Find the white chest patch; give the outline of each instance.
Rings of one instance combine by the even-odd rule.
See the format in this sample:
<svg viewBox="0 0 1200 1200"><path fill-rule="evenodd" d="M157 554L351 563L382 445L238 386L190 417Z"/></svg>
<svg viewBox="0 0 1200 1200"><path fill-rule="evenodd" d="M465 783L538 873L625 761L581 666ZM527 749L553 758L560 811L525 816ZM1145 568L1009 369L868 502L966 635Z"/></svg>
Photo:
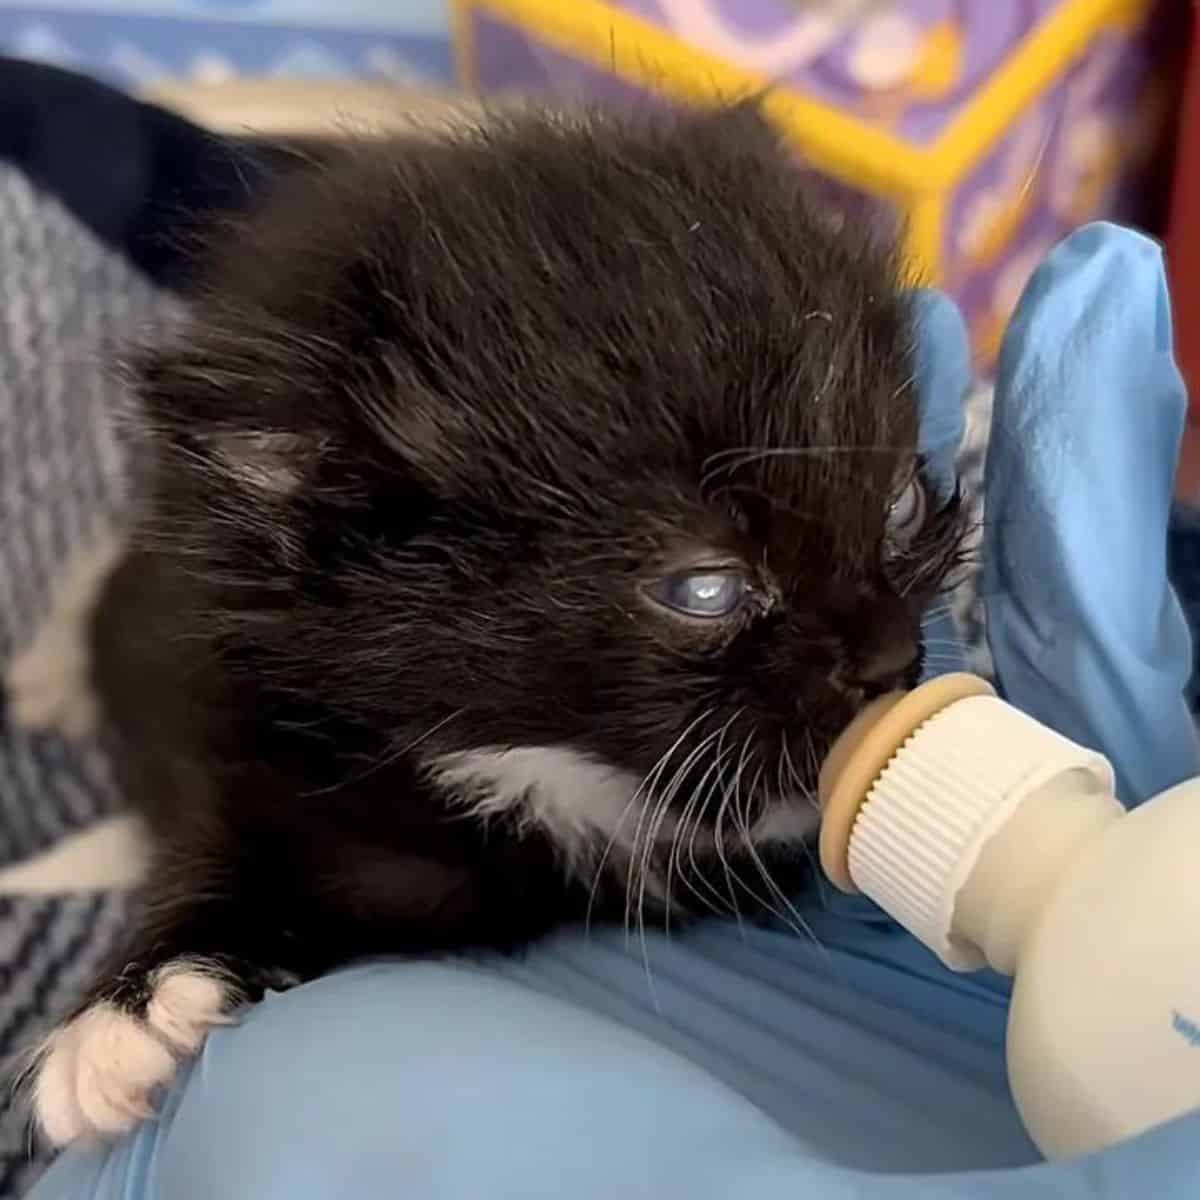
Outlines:
<svg viewBox="0 0 1200 1200"><path fill-rule="evenodd" d="M522 825L542 829L564 853L570 865L579 865L607 847L627 850L634 844L643 797L638 795L639 777L599 762L575 750L559 746L532 746L507 749L483 749L444 756L432 763L431 773L439 783L462 793L467 808L482 817L509 815Z"/></svg>
<svg viewBox="0 0 1200 1200"><path fill-rule="evenodd" d="M630 853L644 851L647 836L659 847L670 847L678 829L676 813L654 814L652 829L646 812L654 800L640 788L640 778L564 746L531 746L506 749L483 749L444 756L431 763L431 775L442 785L462 794L464 807L483 818L507 816L522 826L541 829L560 849L571 869L593 867L603 854L613 866L627 864ZM771 807L753 826L750 835L755 844L804 842L819 825L816 810L804 802ZM702 835L695 845L711 845Z"/></svg>

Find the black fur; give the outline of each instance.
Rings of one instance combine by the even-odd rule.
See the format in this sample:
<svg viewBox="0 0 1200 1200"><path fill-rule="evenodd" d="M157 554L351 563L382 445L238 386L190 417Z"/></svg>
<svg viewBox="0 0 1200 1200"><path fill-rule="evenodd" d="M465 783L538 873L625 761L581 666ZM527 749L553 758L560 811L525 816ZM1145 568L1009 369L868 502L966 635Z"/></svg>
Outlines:
<svg viewBox="0 0 1200 1200"><path fill-rule="evenodd" d="M95 623L96 675L130 801L148 817L158 848L142 922L117 964L129 1003L154 967L183 954L220 961L251 991L280 972L305 977L363 953L518 947L566 920L627 915L643 868L667 875L672 907L747 910L794 884L798 847L748 849L743 832L774 805L806 805L817 761L866 696L916 678L920 615L942 586L959 544L956 504L931 502L919 529L898 543L888 523L892 504L918 471L910 302L892 246L853 221L840 230L753 105L625 120L604 116L502 115L450 136L358 145L287 186L266 210L226 236L185 330L136 364L135 378L149 432L141 454L139 521ZM486 819L471 810L486 794L438 782L434 767L463 752L551 746L649 783L630 808L641 839L615 855L595 836L568 847L526 804ZM732 620L687 620L657 605L646 590L671 570L716 559L746 572L755 593ZM648 835L660 803L684 853Z"/></svg>

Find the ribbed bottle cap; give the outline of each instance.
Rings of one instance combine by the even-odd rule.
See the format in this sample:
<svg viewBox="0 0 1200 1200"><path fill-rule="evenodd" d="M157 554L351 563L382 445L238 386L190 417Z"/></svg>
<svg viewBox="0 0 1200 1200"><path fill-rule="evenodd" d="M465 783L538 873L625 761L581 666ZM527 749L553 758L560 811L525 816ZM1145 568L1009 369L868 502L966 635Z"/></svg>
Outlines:
<svg viewBox="0 0 1200 1200"><path fill-rule="evenodd" d="M1112 769L1103 757L1064 738L987 692L955 699L916 725L874 777L851 820L843 819L845 847L821 840L822 861L843 861L852 882L954 969L973 969L984 964L981 954L951 937L955 900L977 861L982 848L1025 799L1067 772L1087 771L1101 787L1113 788ZM898 705L884 720L901 713Z"/></svg>

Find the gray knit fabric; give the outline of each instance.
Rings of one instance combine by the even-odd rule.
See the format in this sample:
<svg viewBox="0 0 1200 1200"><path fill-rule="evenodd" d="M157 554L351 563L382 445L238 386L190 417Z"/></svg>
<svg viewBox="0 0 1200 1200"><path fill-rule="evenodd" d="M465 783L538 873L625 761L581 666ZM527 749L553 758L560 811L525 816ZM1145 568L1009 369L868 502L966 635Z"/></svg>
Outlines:
<svg viewBox="0 0 1200 1200"><path fill-rule="evenodd" d="M106 419L120 401L110 364L118 346L170 315L170 304L51 200L35 191L19 173L0 167L0 668L32 635L46 611L52 584L70 550L89 541L120 505L121 454ZM115 939L126 914L125 897L102 895L0 902L0 1064L26 1047L75 998ZM31 737L4 724L0 728L0 864L23 858L112 809L117 803L103 759L95 747L81 750L52 737ZM44 1164L44 1157L29 1158L30 1139L24 1108L9 1101L0 1111L0 1200L22 1196ZM968 492L974 492L981 466L985 400L974 403L965 469ZM982 628L972 586L957 595L954 608L979 646Z"/></svg>
<svg viewBox="0 0 1200 1200"><path fill-rule="evenodd" d="M120 455L104 415L115 407L117 389L110 367L114 346L166 311L165 304L145 282L16 171L0 167L0 668L30 638L46 609L52 583L70 549L88 541L110 517L120 498ZM118 895L0 901L0 1063L9 1063L79 991L122 924L125 901ZM75 749L52 737L32 737L0 724L0 865L25 857L114 807L115 799L104 761L95 748ZM30 1160L27 1122L6 1081L0 1098L0 1198L23 1196L42 1164Z"/></svg>
<svg viewBox="0 0 1200 1200"><path fill-rule="evenodd" d="M92 539L119 501L120 455L104 414L114 409L116 388L111 369L112 350L119 340L154 314L158 303L152 290L81 228L57 205L35 191L18 172L0 170L0 664L31 637L46 610L49 592L69 550ZM111 790L99 755L69 753L53 739L32 739L6 726L0 746L0 864L30 854L111 804Z"/></svg>

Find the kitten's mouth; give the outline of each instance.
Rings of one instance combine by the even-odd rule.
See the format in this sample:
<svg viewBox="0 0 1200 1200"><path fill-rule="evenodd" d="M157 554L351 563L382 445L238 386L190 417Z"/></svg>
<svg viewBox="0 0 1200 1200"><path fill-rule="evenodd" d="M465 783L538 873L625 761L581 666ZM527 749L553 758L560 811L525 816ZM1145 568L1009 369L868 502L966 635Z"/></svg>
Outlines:
<svg viewBox="0 0 1200 1200"><path fill-rule="evenodd" d="M842 732L865 708L885 695L911 690L919 684L924 670L925 649L922 643L908 662L894 670L881 673L877 678L846 678L835 675L830 679L831 688L836 699L831 705L826 720L820 722L820 729L811 731L812 737L822 743L819 747L819 761L823 759Z"/></svg>

